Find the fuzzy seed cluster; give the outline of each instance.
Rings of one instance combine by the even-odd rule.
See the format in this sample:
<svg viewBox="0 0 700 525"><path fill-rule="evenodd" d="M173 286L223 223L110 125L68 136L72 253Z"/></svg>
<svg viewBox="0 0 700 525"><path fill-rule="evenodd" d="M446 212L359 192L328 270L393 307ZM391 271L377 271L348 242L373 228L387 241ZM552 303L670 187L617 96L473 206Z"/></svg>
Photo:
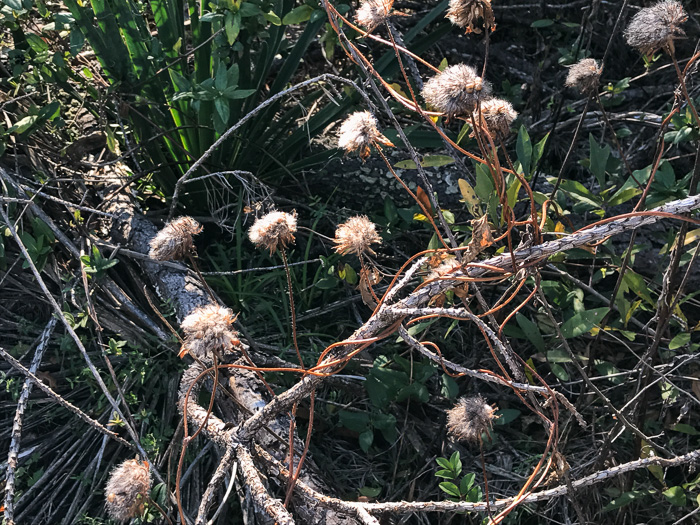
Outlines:
<svg viewBox="0 0 700 525"><path fill-rule="evenodd" d="M355 15L355 19L358 24L370 31L374 29L383 23L388 19L393 4L393 0L363 0Z"/></svg>
<svg viewBox="0 0 700 525"><path fill-rule="evenodd" d="M489 132L491 135L505 139L510 132L510 127L518 114L513 108L510 102L502 99L495 98L491 98L481 103L481 114L485 121Z"/></svg>
<svg viewBox="0 0 700 525"><path fill-rule="evenodd" d="M297 220L295 212L289 213L278 211L272 211L258 218L251 227L248 234L250 241L258 247L268 249L271 254L275 252L280 245L284 248L295 241L294 233L297 231Z"/></svg>
<svg viewBox="0 0 700 525"><path fill-rule="evenodd" d="M593 58L587 58L581 60L569 68L565 84L568 87L574 88L584 95L590 96L598 91L600 77L602 73L602 68Z"/></svg>
<svg viewBox="0 0 700 525"><path fill-rule="evenodd" d="M479 102L489 98L491 91L491 84L479 77L475 69L464 64L456 64L447 68L427 81L424 86L422 93L425 100L428 105L443 113L450 119L454 117L470 116Z"/></svg>
<svg viewBox="0 0 700 525"><path fill-rule="evenodd" d="M447 412L447 427L449 432L456 440L461 441L479 442L483 433L488 433L495 418L495 409L485 401L484 397L478 396L462 398L458 401L457 405Z"/></svg>
<svg viewBox="0 0 700 525"><path fill-rule="evenodd" d="M105 487L106 509L110 517L117 521L126 521L141 515L143 511L145 502L151 488L151 478L148 463L132 459L124 462L113 470Z"/></svg>
<svg viewBox="0 0 700 525"><path fill-rule="evenodd" d="M674 50L674 39L685 34L680 25L686 21L688 17L681 3L676 0L664 0L650 7L641 9L631 20L624 34L626 40L629 45L636 48L644 55L650 55L662 48L671 54Z"/></svg>
<svg viewBox="0 0 700 525"><path fill-rule="evenodd" d="M149 256L153 259L161 261L180 260L190 253L194 245L193 240L193 236L198 234L202 231L202 227L197 221L190 217L186 216L175 219L170 222L161 230L156 235L150 242L150 249Z"/></svg>
<svg viewBox="0 0 700 525"><path fill-rule="evenodd" d="M201 359L210 359L215 353L220 354L230 353L234 347L241 344L237 333L231 326L236 317L230 309L211 303L197 308L182 321L181 326L185 337L180 357L184 356L187 351Z"/></svg>
<svg viewBox="0 0 700 525"><path fill-rule="evenodd" d="M335 249L338 253L343 254L353 253L359 257L363 253L376 254L371 248L371 244L381 243L381 239L376 230L376 225L365 216L355 216L337 227L334 241L336 245Z"/></svg>
<svg viewBox="0 0 700 525"><path fill-rule="evenodd" d="M378 128L378 123L376 118L368 111L359 111L351 114L345 119L340 128L338 143L338 147L345 150L346 153L357 152L364 161L370 154L372 145L383 144L389 146L394 146L387 138L382 135Z"/></svg>
<svg viewBox="0 0 700 525"><path fill-rule="evenodd" d="M479 20L483 20L483 24L486 31L495 29L495 19L490 0L450 0L446 17L455 25L462 28L465 28L467 33L482 33L481 29L477 25Z"/></svg>

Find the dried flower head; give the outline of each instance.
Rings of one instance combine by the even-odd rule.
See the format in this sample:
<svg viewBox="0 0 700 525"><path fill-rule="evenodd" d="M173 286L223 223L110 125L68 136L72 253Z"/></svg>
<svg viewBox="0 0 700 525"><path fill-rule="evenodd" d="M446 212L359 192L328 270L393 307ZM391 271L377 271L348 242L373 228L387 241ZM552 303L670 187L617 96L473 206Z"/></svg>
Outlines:
<svg viewBox="0 0 700 525"><path fill-rule="evenodd" d="M199 358L210 358L215 353L225 354L231 352L234 346L241 345L237 333L231 326L236 317L230 309L211 303L204 306L198 307L182 320L181 327L185 336L180 356L181 358L189 351Z"/></svg>
<svg viewBox="0 0 700 525"><path fill-rule="evenodd" d="M106 503L107 512L112 519L119 521L125 521L141 515L144 509L144 503L150 491L151 485L151 477L147 462L143 462L136 459L132 459L124 462L113 470L105 487Z"/></svg>
<svg viewBox="0 0 700 525"><path fill-rule="evenodd" d="M191 217L185 216L176 219L170 222L161 230L156 235L150 242L150 249L149 256L154 259L161 261L178 260L189 254L194 245L193 240L193 236L201 232L203 227Z"/></svg>
<svg viewBox="0 0 700 525"><path fill-rule="evenodd" d="M356 216L351 218L336 229L334 241L336 245L335 250L341 254L353 253L359 256L364 252L375 255L375 252L371 249L370 245L376 243L381 243L381 239L376 231L376 225L365 216Z"/></svg>
<svg viewBox="0 0 700 525"><path fill-rule="evenodd" d="M513 121L517 117L517 113L509 102L505 100L496 98L491 98L481 103L481 113L486 123L488 130L492 135L497 136L503 139L510 133L510 127Z"/></svg>
<svg viewBox="0 0 700 525"><path fill-rule="evenodd" d="M482 32L480 28L476 26L477 22L482 18L485 30L495 30L495 19L490 0L450 0L446 17L455 25L459 27L465 28L467 33L473 32L478 33Z"/></svg>
<svg viewBox="0 0 700 525"><path fill-rule="evenodd" d="M377 119L368 111L362 111L354 113L347 117L345 121L341 124L338 142L338 147L344 149L347 153L358 151L362 160L365 160L370 154L372 145L382 144L388 146L394 146L391 142L379 132Z"/></svg>
<svg viewBox="0 0 700 525"><path fill-rule="evenodd" d="M296 212L289 213L278 211L272 211L257 219L249 230L249 238L256 246L269 249L271 254L277 250L278 244L285 248L289 243L293 243L295 240L294 234L297 229L297 223Z"/></svg>
<svg viewBox="0 0 700 525"><path fill-rule="evenodd" d="M664 0L648 8L641 9L632 19L624 34L626 40L629 45L636 48L644 55L650 55L662 48L671 54L674 50L674 39L685 34L679 26L687 20L687 15L681 3L676 0Z"/></svg>
<svg viewBox="0 0 700 525"><path fill-rule="evenodd" d="M568 73L565 84L568 87L576 88L581 93L589 96L594 94L598 90L600 77L602 73L602 68L593 58L585 58L570 67Z"/></svg>
<svg viewBox="0 0 700 525"><path fill-rule="evenodd" d="M361 26L366 28L368 32L371 31L386 21L390 14L394 0L362 0L359 8L356 13L355 18L356 22Z"/></svg>
<svg viewBox="0 0 700 525"><path fill-rule="evenodd" d="M460 398L456 406L448 411L447 426L448 430L456 440L478 442L481 438L482 434L489 431L495 418L495 408L487 404L483 397L479 396Z"/></svg>
<svg viewBox="0 0 700 525"><path fill-rule="evenodd" d="M464 64L458 64L449 67L426 82L422 93L427 104L444 113L449 118L471 115L479 101L484 100L489 97L491 90L490 84L479 77L475 69Z"/></svg>

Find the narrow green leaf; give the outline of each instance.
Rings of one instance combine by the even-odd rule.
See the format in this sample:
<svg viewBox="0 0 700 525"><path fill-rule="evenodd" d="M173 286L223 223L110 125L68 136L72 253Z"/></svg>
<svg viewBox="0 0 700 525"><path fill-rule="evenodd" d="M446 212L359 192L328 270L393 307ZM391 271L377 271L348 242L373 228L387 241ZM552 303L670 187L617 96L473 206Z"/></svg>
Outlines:
<svg viewBox="0 0 700 525"><path fill-rule="evenodd" d="M517 158L520 162L525 176L529 176L530 172L533 148L529 135L525 127L521 125L518 134L516 145L516 150Z"/></svg>
<svg viewBox="0 0 700 525"><path fill-rule="evenodd" d="M677 335L670 341L669 346L669 350L674 350L682 347L688 344L690 341L691 334L689 332L685 332Z"/></svg>
<svg viewBox="0 0 700 525"><path fill-rule="evenodd" d="M314 9L314 8L306 4L304 4L295 8L284 16L282 20L282 25L289 25L298 24L309 20Z"/></svg>
<svg viewBox="0 0 700 525"><path fill-rule="evenodd" d="M603 307L584 311L576 314L561 325L561 332L565 338L573 338L588 332L602 319L609 309L608 307Z"/></svg>

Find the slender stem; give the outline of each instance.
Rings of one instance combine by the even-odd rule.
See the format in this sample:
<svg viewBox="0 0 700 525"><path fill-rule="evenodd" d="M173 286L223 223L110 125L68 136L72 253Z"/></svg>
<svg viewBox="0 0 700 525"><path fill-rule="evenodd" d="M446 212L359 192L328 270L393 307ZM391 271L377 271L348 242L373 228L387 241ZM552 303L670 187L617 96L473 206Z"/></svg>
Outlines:
<svg viewBox="0 0 700 525"><path fill-rule="evenodd" d="M286 251L283 247L280 251L283 260L287 281L287 285L289 298L291 318L291 322L293 343L301 368L304 369L305 367L299 348L297 338L296 313L295 308L291 275L286 254Z"/></svg>

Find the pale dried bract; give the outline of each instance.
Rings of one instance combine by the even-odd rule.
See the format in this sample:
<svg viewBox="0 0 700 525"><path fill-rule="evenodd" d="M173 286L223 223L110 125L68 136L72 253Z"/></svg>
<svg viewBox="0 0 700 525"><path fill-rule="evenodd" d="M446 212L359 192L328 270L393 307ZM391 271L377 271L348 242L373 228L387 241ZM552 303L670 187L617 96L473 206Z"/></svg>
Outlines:
<svg viewBox="0 0 700 525"><path fill-rule="evenodd" d="M194 245L193 240L193 236L201 232L203 227L191 217L185 216L176 219L167 224L150 242L150 249L149 256L153 259L164 261L181 259L190 253Z"/></svg>
<svg viewBox="0 0 700 525"><path fill-rule="evenodd" d="M464 64L459 64L449 67L426 82L422 93L425 100L428 105L443 113L449 118L464 116L470 116L479 102L488 98L491 92L491 84L479 77L475 69Z"/></svg>
<svg viewBox="0 0 700 525"><path fill-rule="evenodd" d="M365 216L356 216L351 218L336 229L334 241L336 245L335 249L338 253L343 254L353 253L358 256L366 252L375 256L375 252L371 249L370 244L381 243L381 239L376 231L376 225Z"/></svg>
<svg viewBox="0 0 700 525"><path fill-rule="evenodd" d="M363 160L367 158L370 154L372 145L383 144L389 146L394 146L391 142L379 132L377 119L368 111L361 111L353 113L345 119L341 126L338 141L338 147L343 149L348 153L357 151Z"/></svg>
<svg viewBox="0 0 700 525"><path fill-rule="evenodd" d="M370 31L385 22L389 17L393 3L393 0L362 0L361 4L356 13L355 19L358 24Z"/></svg>
<svg viewBox="0 0 700 525"><path fill-rule="evenodd" d="M126 521L141 515L151 487L151 478L148 464L135 459L131 459L124 462L113 470L105 487L106 509L111 518L118 521Z"/></svg>
<svg viewBox="0 0 700 525"><path fill-rule="evenodd" d="M643 8L633 17L624 34L626 40L629 45L636 48L644 55L650 55L661 48L671 54L674 50L674 39L685 34L680 25L687 20L687 15L681 3L675 0L665 0L647 8Z"/></svg>
<svg viewBox="0 0 700 525"><path fill-rule="evenodd" d="M437 266L431 270L426 279L429 281L435 279L444 278L448 278L456 271L460 268L460 264L456 257L453 256L446 259Z"/></svg>
<svg viewBox="0 0 700 525"><path fill-rule="evenodd" d="M249 231L249 239L258 247L268 249L272 255L280 245L284 248L289 244L295 241L294 233L297 231L297 220L295 212L289 213L278 211L272 211L257 219L251 227Z"/></svg>
<svg viewBox="0 0 700 525"><path fill-rule="evenodd" d="M235 314L229 309L212 303L197 308L182 321L181 326L185 337L180 355L181 357L188 351L201 359L211 359L214 354L222 355L231 352L235 346L241 345L237 333L231 326L235 319Z"/></svg>
<svg viewBox="0 0 700 525"><path fill-rule="evenodd" d="M483 433L488 433L495 418L495 409L486 402L483 397L479 396L461 398L455 406L447 412L447 427L450 434L458 441L464 441L479 442Z"/></svg>
<svg viewBox="0 0 700 525"><path fill-rule="evenodd" d="M585 58L570 67L567 76L565 83L567 87L575 88L581 93L589 96L595 94L598 90L600 77L602 73L602 69L594 59L590 58Z"/></svg>
<svg viewBox="0 0 700 525"><path fill-rule="evenodd" d="M487 31L495 29L495 19L490 0L450 0L446 17L454 24L459 27L465 28L466 32L482 33L482 31L477 22L482 19L484 28Z"/></svg>
<svg viewBox="0 0 700 525"><path fill-rule="evenodd" d="M517 117L517 113L509 102L505 100L496 98L491 98L481 103L481 113L487 126L489 132L494 136L503 139L510 133L510 127L513 121Z"/></svg>

